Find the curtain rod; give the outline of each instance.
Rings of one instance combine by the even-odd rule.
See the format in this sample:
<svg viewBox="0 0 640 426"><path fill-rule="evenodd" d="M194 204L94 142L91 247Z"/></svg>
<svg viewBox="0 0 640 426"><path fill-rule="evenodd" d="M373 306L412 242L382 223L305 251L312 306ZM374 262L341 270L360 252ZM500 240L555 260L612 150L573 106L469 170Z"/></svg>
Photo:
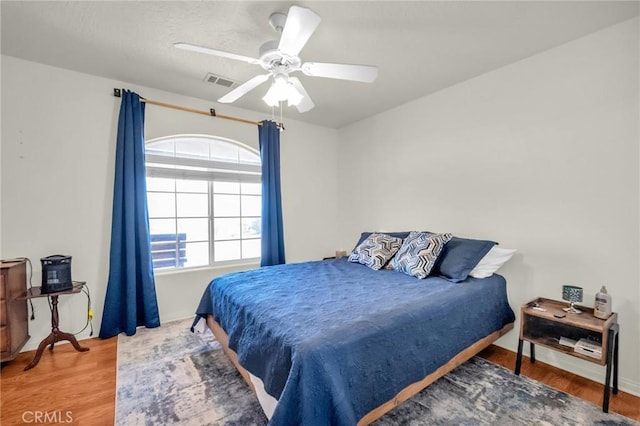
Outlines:
<svg viewBox="0 0 640 426"><path fill-rule="evenodd" d="M253 121L246 119L230 116L217 114L214 108L212 108L208 111L200 110L195 109L162 102L146 99L141 97L140 101L145 103L179 110L183 111L196 113L209 116L231 120L255 125L262 126L262 122ZM113 95L120 98L121 96L121 89L114 88ZM283 125L280 123L279 127Z"/></svg>

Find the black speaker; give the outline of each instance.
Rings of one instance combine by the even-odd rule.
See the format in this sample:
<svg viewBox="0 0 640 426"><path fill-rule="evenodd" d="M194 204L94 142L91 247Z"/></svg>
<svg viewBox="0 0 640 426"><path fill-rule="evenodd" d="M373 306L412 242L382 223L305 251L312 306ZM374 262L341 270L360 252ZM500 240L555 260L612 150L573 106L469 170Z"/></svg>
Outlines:
<svg viewBox="0 0 640 426"><path fill-rule="evenodd" d="M51 293L70 290L73 286L71 276L71 256L55 255L41 258L42 270L42 280L41 293Z"/></svg>

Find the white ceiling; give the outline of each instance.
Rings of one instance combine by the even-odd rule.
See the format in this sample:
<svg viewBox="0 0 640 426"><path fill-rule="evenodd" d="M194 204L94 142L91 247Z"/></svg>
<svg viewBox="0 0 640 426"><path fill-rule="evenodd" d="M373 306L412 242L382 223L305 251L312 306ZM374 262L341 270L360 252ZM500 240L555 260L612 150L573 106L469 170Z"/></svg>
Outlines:
<svg viewBox="0 0 640 426"><path fill-rule="evenodd" d="M291 4L309 7L322 17L322 22L300 55L303 61L331 62L378 65L379 79L373 85L298 75L317 107L302 115L293 108L285 108L284 116L336 128L389 109L619 22L638 16L640 5L637 1L566 1L495 1L418 1L356 2L316 1L312 2L160 1L42 1L3 1L1 5L1 54L214 101L230 90L203 81L208 72L243 82L263 71L257 65L179 50L172 46L174 42L182 41L255 57L261 44L278 36L268 24L268 16L275 11L286 12ZM267 83L234 102L236 106L270 114L270 109L260 100L268 88Z"/></svg>

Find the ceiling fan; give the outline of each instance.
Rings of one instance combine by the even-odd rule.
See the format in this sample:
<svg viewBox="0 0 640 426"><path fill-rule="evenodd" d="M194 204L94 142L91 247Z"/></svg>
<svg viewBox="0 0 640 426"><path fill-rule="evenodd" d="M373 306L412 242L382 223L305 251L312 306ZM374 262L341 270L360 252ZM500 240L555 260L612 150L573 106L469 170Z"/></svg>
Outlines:
<svg viewBox="0 0 640 426"><path fill-rule="evenodd" d="M291 6L287 14L274 12L269 18L270 25L281 34L280 40L268 41L260 47L259 58L255 58L183 42L174 43L175 47L186 50L213 55L259 65L269 73L255 76L217 100L222 103L231 103L273 77L273 84L263 99L269 106L278 106L281 101L287 101L289 106L295 105L299 112L303 113L312 109L315 105L298 78L288 75L293 72L300 71L307 76L331 78L370 83L376 80L378 73L378 68L374 66L312 62L303 63L298 55L320 23L321 18L310 9L298 6Z"/></svg>

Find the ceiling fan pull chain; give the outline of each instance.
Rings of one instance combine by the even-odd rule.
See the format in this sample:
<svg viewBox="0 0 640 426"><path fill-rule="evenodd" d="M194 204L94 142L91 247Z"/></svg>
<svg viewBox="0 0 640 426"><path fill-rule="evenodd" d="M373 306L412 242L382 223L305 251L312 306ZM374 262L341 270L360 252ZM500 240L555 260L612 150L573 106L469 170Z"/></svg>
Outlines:
<svg viewBox="0 0 640 426"><path fill-rule="evenodd" d="M279 103L280 107L280 118L281 130L282 132L283 124L283 105L284 101L280 101Z"/></svg>

